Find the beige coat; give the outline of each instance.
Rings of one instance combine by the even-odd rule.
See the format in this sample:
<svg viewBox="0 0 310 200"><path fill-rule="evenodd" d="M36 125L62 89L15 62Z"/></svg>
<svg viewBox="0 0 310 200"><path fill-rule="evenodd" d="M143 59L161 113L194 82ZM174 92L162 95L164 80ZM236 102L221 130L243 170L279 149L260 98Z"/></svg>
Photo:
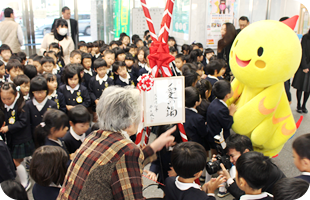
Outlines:
<svg viewBox="0 0 310 200"><path fill-rule="evenodd" d="M2 44L7 44L11 49L13 53L17 53L21 51L21 47L20 43L18 39L17 31L19 24L12 19L10 18L5 18L0 24L0 39L2 42Z"/></svg>
<svg viewBox="0 0 310 200"><path fill-rule="evenodd" d="M45 51L47 51L50 44L54 42L58 43L62 46L63 50L64 59L65 65L68 65L70 62L70 54L74 49L74 44L72 38L68 36L61 41L60 42L54 37L53 33L49 33L44 36L43 41L41 45L40 51L42 55Z"/></svg>

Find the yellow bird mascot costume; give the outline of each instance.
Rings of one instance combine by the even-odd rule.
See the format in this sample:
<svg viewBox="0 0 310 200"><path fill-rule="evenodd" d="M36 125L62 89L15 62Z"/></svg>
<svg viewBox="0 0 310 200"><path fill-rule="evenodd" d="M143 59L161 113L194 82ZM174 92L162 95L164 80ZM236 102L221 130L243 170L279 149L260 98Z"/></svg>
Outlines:
<svg viewBox="0 0 310 200"><path fill-rule="evenodd" d="M268 20L256 22L247 27L238 34L232 46L230 54L230 66L235 78L232 83L233 97L227 101L227 105L236 104L238 108L234 116L234 123L232 128L236 133L248 136L252 141L255 151L261 152L266 156L272 157L278 154L288 139L293 136L296 130L296 126L284 88L284 82L291 78L297 70L301 61L302 52L301 45L297 36L293 31L299 16L295 16L283 22Z"/></svg>

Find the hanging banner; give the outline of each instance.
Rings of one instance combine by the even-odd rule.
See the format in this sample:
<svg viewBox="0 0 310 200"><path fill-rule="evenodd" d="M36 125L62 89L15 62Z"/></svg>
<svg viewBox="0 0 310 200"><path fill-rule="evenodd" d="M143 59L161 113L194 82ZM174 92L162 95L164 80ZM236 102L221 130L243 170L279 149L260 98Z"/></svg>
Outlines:
<svg viewBox="0 0 310 200"><path fill-rule="evenodd" d="M190 12L190 0L176 0L174 6L174 11L172 17L173 20L171 25L172 30L177 38L183 38L184 40L188 40L189 36L189 32Z"/></svg>
<svg viewBox="0 0 310 200"><path fill-rule="evenodd" d="M217 46L218 41L222 38L221 31L222 25L227 22L233 23L234 22L234 18L237 14L238 7L237 4L237 0L209 0L208 5L208 12L209 16L207 22L207 42L206 40L207 47L212 48L216 48Z"/></svg>
<svg viewBox="0 0 310 200"><path fill-rule="evenodd" d="M119 39L119 35L123 32L127 34L128 35L130 35L130 0L114 0L114 5L113 3L114 9L113 17L114 19L114 27L115 39Z"/></svg>

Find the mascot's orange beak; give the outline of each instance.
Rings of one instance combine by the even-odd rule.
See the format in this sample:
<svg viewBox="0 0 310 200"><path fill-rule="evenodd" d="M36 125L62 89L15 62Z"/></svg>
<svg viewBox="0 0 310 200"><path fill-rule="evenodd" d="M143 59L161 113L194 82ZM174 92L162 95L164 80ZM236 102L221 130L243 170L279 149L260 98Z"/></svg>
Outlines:
<svg viewBox="0 0 310 200"><path fill-rule="evenodd" d="M287 25L293 30L294 30L297 23L297 21L299 17L300 16L296 15L292 17L282 22Z"/></svg>

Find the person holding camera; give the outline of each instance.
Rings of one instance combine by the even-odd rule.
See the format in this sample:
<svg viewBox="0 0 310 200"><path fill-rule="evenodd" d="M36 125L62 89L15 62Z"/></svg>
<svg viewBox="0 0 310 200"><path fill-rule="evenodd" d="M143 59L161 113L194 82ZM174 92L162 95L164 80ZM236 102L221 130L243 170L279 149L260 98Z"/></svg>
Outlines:
<svg viewBox="0 0 310 200"><path fill-rule="evenodd" d="M241 155L247 152L253 151L253 148L251 140L246 136L237 134L232 134L227 138L226 143L226 149L227 154L230 158L231 163L235 166L237 161ZM275 183L281 179L286 177L280 169L273 163L272 163L270 159L271 168L270 171L271 172L265 185L262 189L261 191L263 192L267 192L271 194L273 193L273 187ZM237 185L235 180L233 179L228 171L222 163L221 162L220 166L222 170L220 173L222 175L227 179L227 188L228 192L234 196L236 200L239 200L241 196L245 194L245 192L240 189Z"/></svg>

